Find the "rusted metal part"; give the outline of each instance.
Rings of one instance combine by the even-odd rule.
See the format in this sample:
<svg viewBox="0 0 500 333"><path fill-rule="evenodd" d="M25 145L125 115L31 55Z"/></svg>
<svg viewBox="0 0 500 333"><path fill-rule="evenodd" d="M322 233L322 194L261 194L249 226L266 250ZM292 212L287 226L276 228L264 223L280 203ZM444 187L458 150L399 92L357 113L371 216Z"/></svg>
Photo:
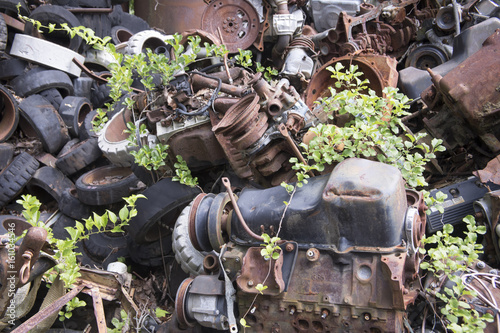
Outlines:
<svg viewBox="0 0 500 333"><path fill-rule="evenodd" d="M212 253L208 253L210 254L206 255L203 261L203 265L205 272L210 273L208 274L213 273L218 271L219 269L219 257Z"/></svg>
<svg viewBox="0 0 500 333"><path fill-rule="evenodd" d="M260 28L259 16L255 9L250 3L233 0L222 0L218 1L213 1L206 7L201 19L202 29L216 35L218 26L222 28L222 36L229 53L238 53L238 48L246 49L254 43L258 36Z"/></svg>
<svg viewBox="0 0 500 333"><path fill-rule="evenodd" d="M209 88L214 89L218 86L218 81L214 79L209 78L199 75L195 71L191 76L191 82L195 91L205 88ZM244 95L248 90L244 87L237 87L226 83L222 83L221 86L220 91L228 94L234 96L240 97Z"/></svg>
<svg viewBox="0 0 500 333"><path fill-rule="evenodd" d="M23 240L16 254L16 266L15 270L19 273L19 280L17 284L18 287L26 284L29 278L31 268L38 258L41 249L45 243L47 235L47 231L40 227L31 227L28 231Z"/></svg>
<svg viewBox="0 0 500 333"><path fill-rule="evenodd" d="M249 228L244 219L238 206L236 197L233 193L229 179L226 177L222 177L222 181L227 191L234 210L239 221L242 226L249 235L256 239L260 241L264 241L263 237L256 234Z"/></svg>
<svg viewBox="0 0 500 333"><path fill-rule="evenodd" d="M398 73L396 69L397 61L393 58L385 56L372 54L361 54L353 56L346 56L331 60L320 68L312 78L306 92L305 102L309 108L313 108L315 101L321 98L329 97L331 94L329 88L335 86L335 80L331 76L331 72L326 69L330 66L334 67L336 63L340 63L349 69L350 64L358 66L358 71L364 73L358 78L362 80L368 79L369 83L368 87L376 92L377 96L383 96L383 89L386 87L397 87Z"/></svg>
<svg viewBox="0 0 500 333"><path fill-rule="evenodd" d="M193 323L189 322L186 316L185 303L187 294L190 287L193 281L192 277L183 281L177 292L176 299L175 309L176 311L177 319L181 328L188 327L193 327L194 325Z"/></svg>
<svg viewBox="0 0 500 333"><path fill-rule="evenodd" d="M16 333L27 333L34 328L42 321L46 318L58 311L72 299L78 295L78 293L85 287L82 285L78 285L69 292L55 301L55 302L51 304L24 322L11 332Z"/></svg>
<svg viewBox="0 0 500 333"><path fill-rule="evenodd" d="M248 164L248 158L241 152L260 139L267 126L267 117L264 113L259 114L260 107L258 103L259 99L258 95L254 94L249 94L241 99L238 103L234 104L225 114L223 118L216 124L212 128L217 139L223 148L230 163L236 173L242 178L249 178L255 175ZM235 140L239 143L237 146Z"/></svg>
<svg viewBox="0 0 500 333"><path fill-rule="evenodd" d="M103 333L107 332L107 329L105 316L102 299L100 295L99 289L95 287L93 287L92 289L91 287L91 292L94 310L94 314L96 319L98 332Z"/></svg>
<svg viewBox="0 0 500 333"><path fill-rule="evenodd" d="M0 15L2 15L7 25L8 26L22 32L24 32L25 28L25 24L22 22L4 13L0 13Z"/></svg>
<svg viewBox="0 0 500 333"><path fill-rule="evenodd" d="M269 28L270 27L269 20L269 15L270 17L272 11L271 7L267 1L263 0L264 16L264 20L261 24L262 29L259 30L259 34L256 41L253 44L254 48L255 46L261 53L264 49L264 39L265 33Z"/></svg>
<svg viewBox="0 0 500 333"><path fill-rule="evenodd" d="M477 176L481 181L483 183L494 182L492 183L499 184L500 186L500 154L493 159L488 162L487 166L483 169L478 171L474 171L473 174Z"/></svg>
<svg viewBox="0 0 500 333"><path fill-rule="evenodd" d="M293 86L289 85L288 80L284 79L279 82L275 87L271 87L267 81L262 77L262 73L257 73L249 84L250 84L260 97L260 102L262 106L271 117L279 115L285 110L287 110L300 100L300 97Z"/></svg>
<svg viewBox="0 0 500 333"><path fill-rule="evenodd" d="M207 194L205 193L199 193L195 198L192 203L192 205L189 214L189 220L188 224L189 232L189 237L191 242L195 249L199 250L197 251L202 251L202 249L200 245L196 236L196 213L199 206L202 200Z"/></svg>
<svg viewBox="0 0 500 333"><path fill-rule="evenodd" d="M483 44L483 47L443 77L428 70L431 76L436 90L443 98L446 104L453 112L464 120L472 130L488 147L494 153L498 153L500 149L500 142L494 133L500 124L500 92L498 88L500 84L500 59L496 56L500 51L500 30L496 30ZM429 94L424 91L422 97ZM425 103L430 99L426 98Z"/></svg>
<svg viewBox="0 0 500 333"><path fill-rule="evenodd" d="M293 151L295 155L301 162L302 163L306 165L308 164L306 160L304 158L300 151L293 140L290 136L288 132L288 130L284 124L280 124L278 128L280 132L286 140L290 147ZM308 171L308 175L314 176L314 174L312 171Z"/></svg>
<svg viewBox="0 0 500 333"><path fill-rule="evenodd" d="M229 108L239 101L239 98L222 97L218 97L214 102L214 107L215 111L221 113L225 114Z"/></svg>
<svg viewBox="0 0 500 333"><path fill-rule="evenodd" d="M402 332L404 311L402 291L392 289L393 279L384 270L381 255L376 253L354 253L344 256L340 256L322 253L317 261L308 261L306 250L300 250L286 293L278 299L267 296L260 297L252 304L254 294L238 291L238 305L241 313L251 307L254 311L245 318L250 326L260 328L251 331L267 332L272 330L274 326L279 326L282 332L333 332L347 330L353 332ZM400 255L404 259L404 253Z"/></svg>
<svg viewBox="0 0 500 333"><path fill-rule="evenodd" d="M168 141L169 146L173 156L181 155L191 170L197 170L224 164L226 163L226 157L220 144L213 132L211 124L208 122L195 127L191 127L173 134Z"/></svg>
<svg viewBox="0 0 500 333"><path fill-rule="evenodd" d="M250 247L247 251L243 259L243 264L240 276L235 280L239 288L246 293L253 294L261 293L254 287L260 283L269 287L261 292L265 295L277 296L285 290L285 283L282 276L283 256L281 256L276 260L273 259L265 260L261 253L261 247Z"/></svg>

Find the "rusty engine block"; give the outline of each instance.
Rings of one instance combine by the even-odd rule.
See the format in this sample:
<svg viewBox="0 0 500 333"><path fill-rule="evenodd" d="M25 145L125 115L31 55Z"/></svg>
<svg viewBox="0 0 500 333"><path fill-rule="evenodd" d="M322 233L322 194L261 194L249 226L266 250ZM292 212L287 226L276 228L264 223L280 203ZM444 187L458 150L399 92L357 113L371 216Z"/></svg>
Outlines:
<svg viewBox="0 0 500 333"><path fill-rule="evenodd" d="M172 241L189 243L198 251L208 254L205 259L209 273L186 279L178 290L176 302L177 322L182 326L202 326L237 332L236 317L244 317L250 326L245 329L250 332L402 332L405 307L414 301L417 294L414 284L420 260L418 248L425 229L424 207L421 196L416 192L405 190L400 172L394 167L377 162L353 158L340 163L331 174L313 178L305 185L297 190L287 207L283 201L290 201L290 196L282 186L262 190L245 188L240 194L236 206L231 200L232 193L201 195L191 205L188 224L189 236ZM283 239L278 242L280 255L278 259L266 260L261 253L263 232ZM266 286L261 296L256 288L259 283ZM176 224L186 223L181 216ZM211 251L219 252L219 259L214 256ZM220 264L220 269L214 272L213 267Z"/></svg>

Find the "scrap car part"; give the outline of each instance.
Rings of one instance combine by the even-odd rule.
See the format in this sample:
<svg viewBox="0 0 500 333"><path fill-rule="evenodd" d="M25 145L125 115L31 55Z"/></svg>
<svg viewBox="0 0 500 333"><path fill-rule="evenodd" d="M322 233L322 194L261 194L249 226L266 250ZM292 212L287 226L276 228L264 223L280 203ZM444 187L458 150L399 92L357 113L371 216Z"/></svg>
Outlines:
<svg viewBox="0 0 500 333"><path fill-rule="evenodd" d="M315 63L311 57L315 55L314 48L314 44L311 38L302 36L294 39L289 45L286 52L284 64L280 74L283 77L287 78L294 87L302 88L306 84L303 84L309 80L313 74L315 69Z"/></svg>
<svg viewBox="0 0 500 333"><path fill-rule="evenodd" d="M450 60L434 68L432 72L443 76L458 66L469 57L480 50L484 41L498 29L500 28L500 19L496 18L491 18L465 30L459 35L454 38L453 43L453 48L454 52ZM399 71L399 86L404 93L411 99L418 98L425 89L432 85L431 79L426 70L421 70L413 67L409 67Z"/></svg>
<svg viewBox="0 0 500 333"><path fill-rule="evenodd" d="M203 13L201 20L202 29L216 36L220 36L230 53L237 53L238 49L246 49L253 44L259 34L260 26L260 20L259 15L253 6L248 1L223 0L210 2Z"/></svg>
<svg viewBox="0 0 500 333"><path fill-rule="evenodd" d="M496 55L500 50L500 30L498 30L485 40L481 49L443 77L429 70L434 85L422 93L424 104L434 104L438 94L442 96L446 104L453 112L464 120L475 134L480 137L486 146L494 153L500 152L500 142L496 136L496 130L500 122L500 92L497 88L500 84L500 60Z"/></svg>
<svg viewBox="0 0 500 333"><path fill-rule="evenodd" d="M241 193L237 202L246 223L253 233L265 232L272 235L280 229L280 239L293 239L279 244L281 254L278 260L266 261L261 254L260 242L248 234L236 214L230 213L226 220L220 218L220 223L210 223L211 211L230 209L224 201L211 203L208 210L204 205L192 206L194 219L190 221L190 239L195 239L198 244L211 244L212 248L219 251L219 242L214 243L210 241L213 234L226 235L228 243L220 250L224 271L238 285L237 302L240 314L250 311L246 318L250 326L247 331L266 331L301 332L314 331L323 332L347 328L352 331L399 332L403 330L403 317L406 306L414 300L417 294L412 285L418 270L420 258L417 250L425 230L425 216L422 198L418 193L406 191L400 172L396 168L377 162L353 158L341 162L330 175L311 178L307 184L297 190L289 205L283 203L291 196L280 186L263 190L245 188ZM189 280L180 298L176 302L176 312L192 324L209 325L205 322L187 314L198 309L182 300L200 297L188 290ZM265 280L272 266L263 295L255 301L255 295L260 292L254 287ZM207 277L197 276L192 283L200 283ZM212 306L204 313L217 313L218 308Z"/></svg>
<svg viewBox="0 0 500 333"><path fill-rule="evenodd" d="M334 67L336 63L340 63L348 69L351 64L358 66L358 70L364 74L359 77L361 80L368 79L369 81L368 87L376 92L377 96L383 96L383 89L386 87L394 87L397 85L398 73L396 69L397 61L393 58L381 55L371 54L362 54L354 56L346 56L339 58L333 59L321 67L313 76L307 88L305 101L308 107L313 108L315 101L321 98L328 97L331 95L329 87L334 87L335 79L331 77L331 72L326 68Z"/></svg>
<svg viewBox="0 0 500 333"><path fill-rule="evenodd" d="M449 185L445 187L431 190L430 195L431 197L436 198L436 194L439 192L445 193L446 197L441 205L444 210L441 214L435 206L430 208L430 213L427 217L427 232L432 233L441 230L445 224L459 224L466 215L474 215L474 202L486 195L490 188L492 190L500 189L500 186L490 182L484 185L481 182L477 177L470 177L469 179Z"/></svg>
<svg viewBox="0 0 500 333"><path fill-rule="evenodd" d="M344 0L340 1L332 0L311 0L310 2L312 18L313 18L315 28L319 33L327 30L336 28L339 17L342 11L349 15L354 16L358 12L363 1L357 0Z"/></svg>

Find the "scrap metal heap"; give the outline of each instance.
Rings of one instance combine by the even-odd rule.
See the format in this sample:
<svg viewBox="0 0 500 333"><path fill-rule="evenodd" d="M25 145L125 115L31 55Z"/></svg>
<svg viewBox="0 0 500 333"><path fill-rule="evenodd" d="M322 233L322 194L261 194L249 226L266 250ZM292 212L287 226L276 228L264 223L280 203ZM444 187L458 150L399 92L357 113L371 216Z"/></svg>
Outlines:
<svg viewBox="0 0 500 333"><path fill-rule="evenodd" d="M17 19L9 1L0 1L0 25L20 33L0 41L0 51L14 61L23 70L0 74L0 142L8 140L13 133L38 137L45 152L37 152L37 159L48 166L40 168L37 160L19 162L30 154L18 154L16 164L31 165L33 169L25 183L7 198L0 183L2 209L25 189L40 196L49 211L56 205L54 228L88 217L92 211L114 210L122 197L141 190L149 200L137 200L138 214L130 223L127 235L111 250L99 245L117 242L117 238L87 239L79 244L82 264L104 266L124 253L134 264L157 268L165 265L165 257L173 258L161 288L176 296L173 318L158 329L168 332L195 332L206 329L238 332L237 318L246 318L248 332L404 332L410 325L423 331L428 318L418 309L423 288L439 292L451 284L447 277L429 274L422 283L419 276L421 241L426 231L433 234L447 224L457 224L470 213L487 228L485 255L464 281L469 287L494 289L491 299L500 301L496 280L500 263L500 158L500 3L496 0L438 2L426 0L369 1L351 0L216 0L204 5L193 29L182 34L186 54L193 54L186 40L191 35L211 44L225 45L231 56L248 49L262 66L275 68L279 74L273 80L247 66L235 65L236 61L209 56L203 46L194 63L175 72L171 81L162 85L155 76L156 88L148 92L135 77L133 94L122 96L105 127L97 134L88 131L94 116L92 109L110 101L107 80L115 59L58 35L42 42L56 44L71 55L68 68L34 50L41 42L39 34ZM411 113L401 120L409 133L427 133L425 140L442 139L447 150L432 160L425 173L433 197L440 188L446 195L443 214L435 209L426 217L422 193L407 188L399 170L393 166L352 157L311 178L291 196L280 184L297 180L290 158L305 162L300 147L308 130L321 122L343 127L347 121L344 116L326 114L317 100L329 97L336 82L329 69L337 64L357 66L377 96L384 96L385 87L398 87L411 98ZM23 291L56 263L41 253L48 251L46 230L30 226L21 218L0 220L0 231L27 235L14 246L6 234L0 237L0 317L6 318L13 293ZM50 7L43 1L29 1L17 9L24 15L65 7L106 34L103 22L113 23L115 49L128 56L150 50L172 59L171 35L151 30L133 33L124 26L133 17L115 8L94 8L86 1L53 1ZM82 291L92 296L100 332L106 329L102 299L121 302L134 316L141 311L130 296L131 276L125 271L108 273L85 269L76 289L57 300L60 304ZM140 146L168 145L168 156L157 174L135 165L125 130L129 121L146 128L135 136ZM201 180L205 194L171 180L178 154ZM28 76L46 71L42 66L51 67L51 76L72 75L57 88L28 91ZM42 109L44 115L60 112L53 122L62 126L40 130L27 111ZM60 162L67 154L89 140L95 154L80 168L81 158ZM93 192L109 177L128 180L121 190ZM279 257L262 254L264 234L281 238L273 246ZM484 300L469 297L465 300L484 313L499 309ZM14 162L3 149L0 161L0 177ZM4 85L23 98L19 105L23 118L19 121L16 99ZM168 292L164 291L154 304L165 305ZM134 100L131 109L123 102L125 96ZM415 314L408 324L408 310ZM174 256L180 268L174 271ZM175 275L189 277L175 281ZM17 279L8 280L14 271Z"/></svg>

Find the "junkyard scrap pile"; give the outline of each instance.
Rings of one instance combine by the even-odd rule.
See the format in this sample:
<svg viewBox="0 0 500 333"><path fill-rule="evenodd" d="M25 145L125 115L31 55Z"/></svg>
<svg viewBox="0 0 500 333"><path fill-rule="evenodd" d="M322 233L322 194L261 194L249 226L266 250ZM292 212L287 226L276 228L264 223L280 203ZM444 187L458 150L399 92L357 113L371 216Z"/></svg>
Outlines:
<svg viewBox="0 0 500 333"><path fill-rule="evenodd" d="M152 23L130 14L127 0L0 0L0 328L4 332L129 332L447 332L500 332L500 140L500 4L498 0L407 1L315 0L215 0L210 2L136 1L135 11Z"/></svg>

